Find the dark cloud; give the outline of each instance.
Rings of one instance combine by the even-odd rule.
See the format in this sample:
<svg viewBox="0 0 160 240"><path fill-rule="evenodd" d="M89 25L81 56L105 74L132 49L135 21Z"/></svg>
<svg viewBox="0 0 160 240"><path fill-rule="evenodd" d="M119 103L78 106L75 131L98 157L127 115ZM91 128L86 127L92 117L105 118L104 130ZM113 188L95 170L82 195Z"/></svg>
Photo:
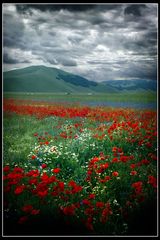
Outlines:
<svg viewBox="0 0 160 240"><path fill-rule="evenodd" d="M131 5L125 8L124 13L124 14L129 15L127 14L132 14L132 15L136 16L140 17L138 16L142 16L141 10L143 10L141 9L148 7L144 4L141 4L137 5L133 4L135 5Z"/></svg>
<svg viewBox="0 0 160 240"><path fill-rule="evenodd" d="M21 13L24 13L28 11L28 12L32 14L32 9L36 9L42 11L42 12L49 11L53 11L66 10L75 12L86 11L87 11L96 7L96 5L86 4L54 4L30 4L24 5L18 4L20 5L16 5L17 11Z"/></svg>
<svg viewBox="0 0 160 240"><path fill-rule="evenodd" d="M4 53L3 56L3 62L6 64L10 64L25 63L30 63L30 61L28 60L20 60L16 58L14 59L7 54L9 53Z"/></svg>
<svg viewBox="0 0 160 240"><path fill-rule="evenodd" d="M69 59L61 59L60 63L64 66L70 66L68 67L73 66L77 66L77 64L75 60Z"/></svg>
<svg viewBox="0 0 160 240"><path fill-rule="evenodd" d="M19 20L18 16L16 16L9 14L4 14L3 19L3 42L5 46L11 47L16 47L18 45L22 38L24 33L24 29L25 27L22 21Z"/></svg>
<svg viewBox="0 0 160 240"><path fill-rule="evenodd" d="M44 65L56 67L82 76L95 81L104 81L108 79L150 78L152 79L156 77L157 51L157 4L5 4L3 8L3 29L4 65L9 69L12 67L22 67L30 65Z"/></svg>
<svg viewBox="0 0 160 240"><path fill-rule="evenodd" d="M130 68L126 68L126 74L127 78L133 78L134 75L134 78L143 79L149 79L156 80L157 78L157 70L156 65L152 65L145 61L140 64L138 63L140 62L135 62L130 64ZM121 70L120 74L121 78L123 76L123 72Z"/></svg>

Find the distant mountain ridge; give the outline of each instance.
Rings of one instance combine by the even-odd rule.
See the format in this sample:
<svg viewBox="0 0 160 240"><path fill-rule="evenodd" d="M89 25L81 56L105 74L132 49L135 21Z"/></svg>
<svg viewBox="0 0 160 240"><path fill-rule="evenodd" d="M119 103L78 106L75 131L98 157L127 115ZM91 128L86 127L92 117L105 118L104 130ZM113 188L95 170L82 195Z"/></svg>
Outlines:
<svg viewBox="0 0 160 240"><path fill-rule="evenodd" d="M141 90L139 89L146 90L157 91L157 82L154 80L147 80L141 79L143 80L114 80L104 81L103 83L108 86L112 87L120 91L123 90L123 91L125 90L130 91Z"/></svg>
<svg viewBox="0 0 160 240"><path fill-rule="evenodd" d="M147 90L156 91L157 88L156 81L138 80L131 80L127 81L123 80L110 80L99 83L94 81L90 81L83 77L73 74L64 71L59 69L50 67L42 66L31 66L25 68L17 69L9 71L3 73L3 91L6 92L56 92L79 93L106 93L111 92L115 93L121 91L137 91L142 90L149 91Z"/></svg>

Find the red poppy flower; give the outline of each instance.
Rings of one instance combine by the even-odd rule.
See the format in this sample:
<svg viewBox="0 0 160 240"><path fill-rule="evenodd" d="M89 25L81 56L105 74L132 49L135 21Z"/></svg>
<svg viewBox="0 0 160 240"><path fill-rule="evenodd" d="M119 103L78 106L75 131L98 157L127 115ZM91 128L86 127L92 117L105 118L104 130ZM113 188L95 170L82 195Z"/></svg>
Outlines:
<svg viewBox="0 0 160 240"><path fill-rule="evenodd" d="M131 170L130 175L135 176L133 175L137 175L137 171L132 171Z"/></svg>
<svg viewBox="0 0 160 240"><path fill-rule="evenodd" d="M102 202L96 202L96 207L100 208L104 207L104 203Z"/></svg>
<svg viewBox="0 0 160 240"><path fill-rule="evenodd" d="M23 169L19 167L15 167L13 170L14 172L19 173L23 173L25 171Z"/></svg>
<svg viewBox="0 0 160 240"><path fill-rule="evenodd" d="M70 215L71 216L75 214L75 208L77 208L73 205L69 206L67 206L63 208L63 213L66 215Z"/></svg>
<svg viewBox="0 0 160 240"><path fill-rule="evenodd" d="M5 166L3 169L4 172L8 172L10 169L10 167L9 166Z"/></svg>
<svg viewBox="0 0 160 240"><path fill-rule="evenodd" d="M134 169L136 166L136 164L131 164L130 167L132 169Z"/></svg>
<svg viewBox="0 0 160 240"><path fill-rule="evenodd" d="M38 182L39 181L35 178L33 178L28 181L30 185L34 184L35 186Z"/></svg>
<svg viewBox="0 0 160 240"><path fill-rule="evenodd" d="M59 181L58 184L59 187L61 191L64 191L64 182Z"/></svg>
<svg viewBox="0 0 160 240"><path fill-rule="evenodd" d="M151 184L155 189L157 186L157 179L153 176L148 176L148 183Z"/></svg>
<svg viewBox="0 0 160 240"><path fill-rule="evenodd" d="M117 147L113 147L112 150L112 152L117 152L118 148Z"/></svg>
<svg viewBox="0 0 160 240"><path fill-rule="evenodd" d="M46 196L47 196L48 192L48 190L43 190L45 191L38 191L38 193L37 193L39 197L43 197L42 198Z"/></svg>
<svg viewBox="0 0 160 240"><path fill-rule="evenodd" d="M60 168L56 168L51 171L54 173L58 173L62 170Z"/></svg>
<svg viewBox="0 0 160 240"><path fill-rule="evenodd" d="M135 192L137 195L142 193L142 187L143 183L140 181L133 183L132 186L135 190Z"/></svg>
<svg viewBox="0 0 160 240"><path fill-rule="evenodd" d="M38 215L40 212L40 210L33 209L31 212L32 215Z"/></svg>
<svg viewBox="0 0 160 240"><path fill-rule="evenodd" d="M31 205L26 205L22 208L22 212L23 211L27 213L31 212L33 210L33 206Z"/></svg>
<svg viewBox="0 0 160 240"><path fill-rule="evenodd" d="M105 181L109 181L111 178L110 176L105 176Z"/></svg>
<svg viewBox="0 0 160 240"><path fill-rule="evenodd" d="M25 188L26 187L22 185L17 187L16 188L14 192L17 196L18 195L21 194Z"/></svg>
<svg viewBox="0 0 160 240"><path fill-rule="evenodd" d="M21 224L22 224L28 220L28 217L27 216L23 216L19 219L18 223Z"/></svg>
<svg viewBox="0 0 160 240"><path fill-rule="evenodd" d="M90 194L89 197L89 199L94 199L96 195L94 194Z"/></svg>
<svg viewBox="0 0 160 240"><path fill-rule="evenodd" d="M119 161L118 158L113 158L112 160L113 164L114 162L118 162Z"/></svg>
<svg viewBox="0 0 160 240"><path fill-rule="evenodd" d="M83 198L82 203L86 205L90 205L91 203L88 199L84 199Z"/></svg>
<svg viewBox="0 0 160 240"><path fill-rule="evenodd" d="M37 156L33 155L31 156L32 160L36 159L36 157Z"/></svg>
<svg viewBox="0 0 160 240"><path fill-rule="evenodd" d="M112 173L112 176L116 177L120 174L116 171Z"/></svg>
<svg viewBox="0 0 160 240"><path fill-rule="evenodd" d="M45 169L47 166L47 164L43 164L41 165L42 169Z"/></svg>

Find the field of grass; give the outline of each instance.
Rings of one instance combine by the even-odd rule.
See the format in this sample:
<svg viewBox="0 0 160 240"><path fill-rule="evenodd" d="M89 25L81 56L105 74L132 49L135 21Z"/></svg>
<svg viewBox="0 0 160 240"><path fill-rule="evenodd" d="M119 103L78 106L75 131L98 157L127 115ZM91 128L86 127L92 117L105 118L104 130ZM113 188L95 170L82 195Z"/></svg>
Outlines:
<svg viewBox="0 0 160 240"><path fill-rule="evenodd" d="M3 130L3 216L4 235L77 235L116 235L120 236L133 235L156 235L157 231L157 115L156 111L145 110L141 111L133 109L121 109L101 107L91 107L76 105L74 101L80 100L83 96L59 95L52 96L52 100L61 100L74 104L54 104L46 101L42 104L36 101L39 96L41 100L49 100L50 95L29 95L13 94L8 96L4 93ZM107 96L85 96L84 99L103 99Z"/></svg>
<svg viewBox="0 0 160 240"><path fill-rule="evenodd" d="M60 101L63 102L74 102L72 103L90 102L94 101L99 102L105 101L114 102L144 102L142 103L156 102L157 100L157 96L155 92L144 91L142 92L129 92L131 93L124 92L117 94L117 93L97 94L86 94L81 93L77 94L57 93L17 93L4 92L4 98L24 99L41 100L50 101L50 100L58 102Z"/></svg>

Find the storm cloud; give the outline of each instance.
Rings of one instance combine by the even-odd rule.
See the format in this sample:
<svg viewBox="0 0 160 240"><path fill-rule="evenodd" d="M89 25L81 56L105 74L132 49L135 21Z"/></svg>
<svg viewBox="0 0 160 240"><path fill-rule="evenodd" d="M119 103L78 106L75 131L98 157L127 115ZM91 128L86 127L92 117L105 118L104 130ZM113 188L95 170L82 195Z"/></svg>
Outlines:
<svg viewBox="0 0 160 240"><path fill-rule="evenodd" d="M74 4L9 4L5 3L3 6L3 58L4 70L26 67L32 65L44 65L61 69L81 76L94 81L104 81L114 79L146 79L157 80L157 29L158 27L157 12L158 5L151 3L145 4Z"/></svg>

